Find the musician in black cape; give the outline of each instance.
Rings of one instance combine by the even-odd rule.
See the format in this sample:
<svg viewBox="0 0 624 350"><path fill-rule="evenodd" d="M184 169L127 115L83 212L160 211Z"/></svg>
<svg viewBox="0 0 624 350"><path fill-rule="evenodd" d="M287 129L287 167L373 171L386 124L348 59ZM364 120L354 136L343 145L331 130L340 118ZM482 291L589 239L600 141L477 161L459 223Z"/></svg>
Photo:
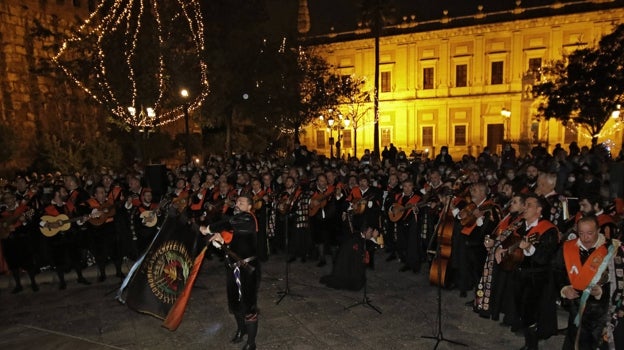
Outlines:
<svg viewBox="0 0 624 350"><path fill-rule="evenodd" d="M258 328L258 315L257 300L260 277L260 265L257 256L257 236L258 226L256 218L252 213L253 199L248 195L241 195L236 201L234 215L204 227L199 227L203 235L212 234L210 241L219 246L225 246L227 271L226 278L229 311L233 313L238 327L234 336L231 341L235 343L240 343L247 334L247 342L242 349L247 350L256 349L255 340Z"/></svg>
<svg viewBox="0 0 624 350"><path fill-rule="evenodd" d="M321 277L320 282L331 288L351 290L358 291L364 286L366 280L365 269L370 262L370 253L379 247L376 240L379 235L379 231L375 228L368 226L360 232L354 233L348 236L341 244L333 262L331 274Z"/></svg>

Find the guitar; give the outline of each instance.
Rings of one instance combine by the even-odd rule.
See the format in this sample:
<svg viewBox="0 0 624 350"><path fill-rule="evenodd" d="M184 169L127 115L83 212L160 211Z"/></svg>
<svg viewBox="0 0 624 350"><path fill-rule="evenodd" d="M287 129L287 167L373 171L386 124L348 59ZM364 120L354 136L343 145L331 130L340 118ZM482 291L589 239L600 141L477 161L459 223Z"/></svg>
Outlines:
<svg viewBox="0 0 624 350"><path fill-rule="evenodd" d="M96 226L100 226L104 224L107 220L115 215L116 211L114 204L107 203L98 208L97 208L95 212L90 215L89 221L92 225Z"/></svg>
<svg viewBox="0 0 624 350"><path fill-rule="evenodd" d="M228 196L227 197L219 200L213 203L209 202L204 202L205 215L210 218L215 216L220 213L224 212L224 208L227 206L229 208L235 206L235 200L234 200Z"/></svg>
<svg viewBox="0 0 624 350"><path fill-rule="evenodd" d="M367 205L368 207L368 202L372 200L375 196L374 194L372 195L366 196L362 198L356 200L353 204L353 208L354 214L358 215L363 214L366 209Z"/></svg>
<svg viewBox="0 0 624 350"><path fill-rule="evenodd" d="M34 209L30 209L23 212L18 211L12 215L7 216L0 219L0 239L4 239L8 238L15 229L13 225L22 219L23 216L27 220L31 219L34 213Z"/></svg>
<svg viewBox="0 0 624 350"><path fill-rule="evenodd" d="M518 266L524 259L524 254L522 249L518 249L521 242L525 239L530 243L534 245L538 244L539 235L536 233L525 238L512 234L506 239L502 242L501 246L503 249L507 249L507 251L499 264L502 269L506 271L511 271L515 270Z"/></svg>
<svg viewBox="0 0 624 350"><path fill-rule="evenodd" d="M176 209L178 213L183 213L181 212L185 210L189 203L189 196L188 192L184 191L180 195L176 197L171 200L171 206L175 208Z"/></svg>
<svg viewBox="0 0 624 350"><path fill-rule="evenodd" d="M286 215L287 214L291 211L293 203L297 199L299 194L300 194L298 190L294 190L292 194L288 195L288 192L283 192L281 197L277 204L277 208L278 212L282 215Z"/></svg>
<svg viewBox="0 0 624 350"><path fill-rule="evenodd" d="M316 193L311 197L309 205L309 216L312 217L316 215L320 209L324 208L327 204L329 199L334 193L334 191L332 191L324 194Z"/></svg>
<svg viewBox="0 0 624 350"><path fill-rule="evenodd" d="M429 202L418 202L418 203L403 205L396 203L392 204L388 211L388 216L391 222L398 222L403 217L404 213L408 210L413 209L414 212L418 212L418 209L429 205Z"/></svg>
<svg viewBox="0 0 624 350"><path fill-rule="evenodd" d="M82 220L86 220L92 216L88 215L72 218L70 219L67 215L63 214L56 215L58 216L45 215L41 217L41 220L45 222L44 226L40 227L40 230L43 235L47 237L52 237L61 232L69 230L71 226L71 223Z"/></svg>

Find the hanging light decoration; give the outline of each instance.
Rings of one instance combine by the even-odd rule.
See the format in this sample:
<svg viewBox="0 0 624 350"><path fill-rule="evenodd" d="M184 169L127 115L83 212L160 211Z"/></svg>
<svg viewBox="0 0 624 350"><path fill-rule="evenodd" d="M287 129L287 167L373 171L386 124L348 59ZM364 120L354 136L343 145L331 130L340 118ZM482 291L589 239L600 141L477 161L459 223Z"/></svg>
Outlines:
<svg viewBox="0 0 624 350"><path fill-rule="evenodd" d="M203 20L198 0L103 0L72 36L63 43L59 51L53 59L68 76L87 94L107 108L115 119L131 126L139 126L141 121L137 113L131 113L128 106L134 107L136 112L143 105L153 106L153 126L159 126L184 117L185 102L189 112L199 108L209 92L207 65L202 57L205 48ZM180 101L178 97L180 85L193 87L189 101ZM89 61L94 64L74 64L77 59Z"/></svg>

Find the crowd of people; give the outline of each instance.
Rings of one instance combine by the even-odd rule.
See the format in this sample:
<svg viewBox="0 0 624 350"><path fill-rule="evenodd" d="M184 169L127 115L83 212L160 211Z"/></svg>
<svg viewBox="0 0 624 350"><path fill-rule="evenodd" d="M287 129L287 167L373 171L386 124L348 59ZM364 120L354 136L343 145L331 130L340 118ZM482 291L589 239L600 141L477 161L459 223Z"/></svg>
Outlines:
<svg viewBox="0 0 624 350"><path fill-rule="evenodd" d="M384 151L379 157L367 150L360 159L327 158L297 144L290 157L282 158L272 155L207 156L203 163L184 164L168 171L162 179L154 179L138 164L123 172L99 168L74 174L22 174L3 184L0 234L2 249L0 272L9 272L15 280L14 294L22 291L21 272L27 272L33 292L38 290L37 272L46 267L56 270L60 289L66 289L65 274L74 269L78 283L91 284L81 273L86 266L97 265L99 282L106 280L106 265L113 263L117 277L123 278L122 258L136 259L147 249L171 204L184 211L190 220L205 228L233 219L244 207L258 222L251 259L260 263L275 254L287 254L288 263L313 261L319 269L331 262L331 273L320 279L328 287L359 290L365 282L364 268L375 269L381 253L387 264L400 263L398 270L404 273L428 273L432 284L457 290L479 317L490 318L524 334L526 349L537 349L539 340L558 333L557 308L564 308L570 315L563 349L624 348L624 307L622 303L624 284L624 250L620 246L624 209L624 161L612 158L603 148L579 148L574 142L566 149L557 144L550 155L545 147L536 147L527 155L519 158L511 145L504 145L500 156L485 148L482 154L453 159L445 146L435 158L407 157L403 151ZM242 324L253 324L254 339L257 328L255 305L247 305L245 312L237 315L238 330L233 341L240 341L246 332ZM217 251L209 250L208 259Z"/></svg>

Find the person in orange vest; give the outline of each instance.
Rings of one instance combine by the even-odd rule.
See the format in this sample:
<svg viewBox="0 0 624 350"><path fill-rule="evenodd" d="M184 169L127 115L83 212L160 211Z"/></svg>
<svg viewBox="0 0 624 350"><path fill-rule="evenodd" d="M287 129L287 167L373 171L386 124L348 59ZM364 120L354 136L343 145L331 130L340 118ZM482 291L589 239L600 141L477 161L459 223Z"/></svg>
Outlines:
<svg viewBox="0 0 624 350"><path fill-rule="evenodd" d="M102 184L98 184L95 188L94 197L90 199L86 202L93 217L89 220L88 228L91 238L91 249L95 259L99 271L98 282L102 282L106 280L106 276L105 267L109 257L114 262L117 277L124 278L125 276L122 271L122 255L119 243L119 237L116 232L116 228L114 223L115 207L108 202L105 188Z"/></svg>
<svg viewBox="0 0 624 350"><path fill-rule="evenodd" d="M20 271L24 270L27 272L31 282L31 289L35 292L40 291L35 279L36 271L36 267L34 262L31 226L32 219L34 211L23 201L19 201L14 193L6 192L2 198L3 204L7 207L0 215L0 236L2 253L5 258L15 282L15 286L11 293L20 293L23 289L20 279Z"/></svg>
<svg viewBox="0 0 624 350"><path fill-rule="evenodd" d="M137 209L136 213L133 218L137 237L137 243L136 241L138 257L140 256L145 252L152 241L158 230L158 225L161 220L162 213L159 203L155 203L153 200L153 194L151 188L144 188L140 197L141 201L141 205Z"/></svg>
<svg viewBox="0 0 624 350"><path fill-rule="evenodd" d="M49 205L45 207L43 212L46 216L56 218L63 214L71 218L70 225L68 229L61 230L53 235L45 237L45 244L49 247L52 257L52 261L59 279L59 290L66 290L65 271L72 267L76 272L78 284L90 285L91 283L85 279L82 273L81 258L80 231L78 222L87 220L86 217L76 216L76 212L71 213L65 200L67 199L68 193L65 187L56 185L53 190L53 196ZM45 228L55 228L54 224L41 219L40 227Z"/></svg>
<svg viewBox="0 0 624 350"><path fill-rule="evenodd" d="M452 209L453 216L459 220L458 230L453 232L453 249L452 256L453 266L457 268L457 282L461 297L466 297L468 292L476 287L481 275L487 252L483 244L486 236L493 232L501 217L498 205L490 197L489 188L485 182L476 182L469 185L470 202L461 208L457 207ZM467 305L473 305L471 301Z"/></svg>
<svg viewBox="0 0 624 350"><path fill-rule="evenodd" d="M612 259L614 249L600 230L599 222L594 214L581 217L577 223L578 238L566 241L558 251L553 262L553 269L561 297L565 301L564 305L569 313L567 333L562 349L601 349L606 348L602 336L603 330L608 319L610 288L608 281L608 271L609 259Z"/></svg>
<svg viewBox="0 0 624 350"><path fill-rule="evenodd" d="M398 216L395 220L397 228L397 253L403 265L399 270L400 272L411 271L417 274L420 270L422 256L421 251L421 233L419 229L417 221L418 205L422 198L414 190L414 184L413 180L409 179L402 182L402 192L395 194L394 202L389 209L389 213L398 212Z"/></svg>

